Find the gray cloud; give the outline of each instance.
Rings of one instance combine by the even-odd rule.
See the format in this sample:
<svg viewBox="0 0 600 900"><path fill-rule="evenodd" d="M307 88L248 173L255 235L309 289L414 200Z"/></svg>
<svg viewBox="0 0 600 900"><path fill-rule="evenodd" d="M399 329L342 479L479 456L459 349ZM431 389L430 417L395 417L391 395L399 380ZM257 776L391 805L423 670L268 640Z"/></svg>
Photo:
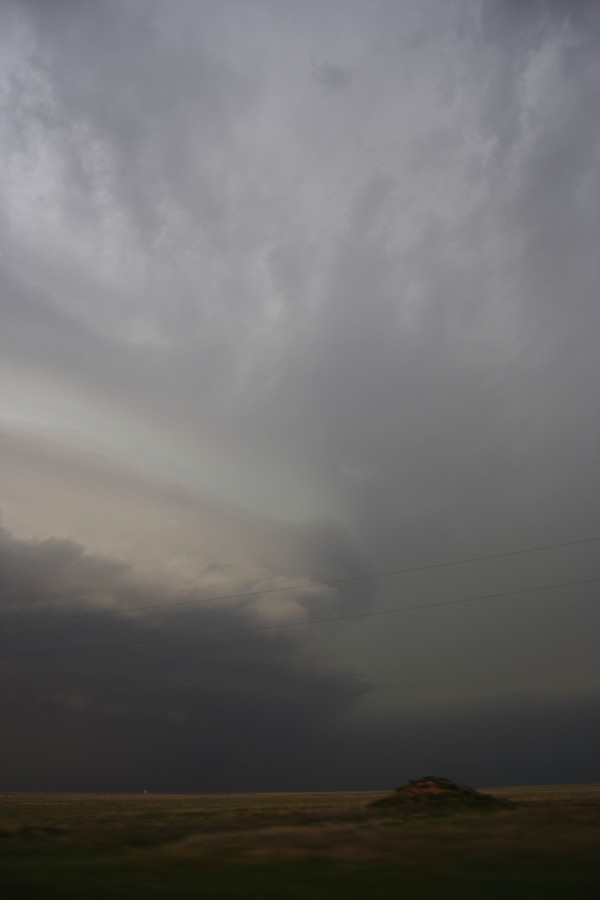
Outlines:
<svg viewBox="0 0 600 900"><path fill-rule="evenodd" d="M199 591L205 595L354 574L570 540L595 534L598 520L598 237L600 129L597 118L599 5L587 2L485 3L179 3L4 3L1 69L0 264L4 517L16 540L51 539L42 545L55 561L51 579L79 604L75 584L106 579L109 592ZM592 644L595 597L574 590L564 617L565 597L509 607L521 626L509 649L520 662L510 677L500 663L494 639L507 628L504 609L446 622L449 641L425 667L425 695L417 690L418 648L429 642L427 627L401 650L406 670L394 669L395 638L383 624L359 631L327 629L309 639L314 652L362 673L376 688L355 707L379 715L397 694L428 704L437 690L478 704L476 684L485 681L487 695L550 690L544 710L561 707L563 689L580 698L597 683ZM252 613L259 618L312 611L374 609L425 594L436 599L575 579L596 573L597 556L592 546L495 567L476 567L438 581L382 582L311 596L293 593L287 607L265 604ZM88 708L71 683L63 688L65 717ZM544 639L527 658L525 646L548 608ZM451 668L456 646L471 660L462 672ZM22 587L34 601L42 586L24 576Z"/></svg>
<svg viewBox="0 0 600 900"><path fill-rule="evenodd" d="M355 67L339 65L329 62L316 63L313 59L313 77L317 83L327 88L335 91L346 88L351 82L355 73Z"/></svg>

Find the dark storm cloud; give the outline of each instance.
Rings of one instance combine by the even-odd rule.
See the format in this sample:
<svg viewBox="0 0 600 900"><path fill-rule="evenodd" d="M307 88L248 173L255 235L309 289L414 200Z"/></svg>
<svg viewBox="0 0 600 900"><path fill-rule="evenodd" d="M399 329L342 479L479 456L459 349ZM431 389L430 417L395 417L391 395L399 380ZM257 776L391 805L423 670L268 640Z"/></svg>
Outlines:
<svg viewBox="0 0 600 900"><path fill-rule="evenodd" d="M36 558L21 590L43 603L43 552L54 589L77 606L79 583L103 584L106 597L190 591L225 593L257 585L337 577L592 536L598 524L598 239L600 232L599 5L587 2L343 3L180 3L5 3L1 70L0 204L4 463L3 508L16 539L49 536L55 543L25 545ZM377 715L394 697L482 704L476 685L484 681L486 696L549 689L553 696L531 701L544 723L568 721L567 688L584 721L592 682L594 599L587 590L448 619L437 615L397 631L382 624L291 640L292 657L320 691L307 651L346 660L378 685L354 710ZM376 584L255 608L258 619L328 608L362 610L415 599L444 599L592 576L598 559L591 546L441 578ZM58 732L88 708L71 667ZM495 735L511 717L498 700L480 715ZM349 710L353 676L344 675L327 708ZM405 710L407 729L441 737L445 729ZM117 620L100 627L137 635L151 620ZM139 659L139 678L154 686L155 655ZM518 661L513 671L500 663L498 634ZM228 684L225 670L216 666L213 685Z"/></svg>
<svg viewBox="0 0 600 900"><path fill-rule="evenodd" d="M168 603L168 592L144 583L123 563L85 553L80 546L56 540L22 541L3 529L0 550L0 570L3 574L0 620L1 650L3 673L3 783L12 789L185 790L388 788L414 775L432 770L481 784L595 779L598 736L593 710L596 699L520 692L467 704L410 706L400 702L393 716L359 718L350 711L368 687L356 674L325 661L314 652L305 632L285 629L190 640L194 633L252 628L255 620L242 603L234 609L216 606L64 620L59 615L83 613L113 604L138 605L152 601ZM85 652L68 652L69 646L116 645ZM34 623L52 608L56 621ZM9 625L17 614L27 624Z"/></svg>
<svg viewBox="0 0 600 900"><path fill-rule="evenodd" d="M598 752L600 748L600 728L596 714L598 695L552 695L524 692L513 694L491 696L478 703L423 706L420 710L401 709L385 718L371 721L345 734L346 741L352 742L353 752L350 757L341 756L336 778L339 786L360 784L368 789L383 789L397 786L415 777L415 773L444 772L457 781L479 785L512 784L579 783L596 782L598 775Z"/></svg>
<svg viewBox="0 0 600 900"><path fill-rule="evenodd" d="M144 583L123 563L95 557L72 543L50 540L41 542L21 541L3 530L1 545L2 596L0 656L18 656L2 660L4 684L2 710L8 738L3 761L5 782L25 788L43 784L60 789L91 787L124 789L133 787L227 789L276 784L289 771L297 781L306 776L293 772L304 754L314 755L338 717L366 690L359 677L318 657L302 633L284 630L239 634L189 641L190 634L251 628L257 624L248 604L238 603L236 609L203 605L185 609L86 618L59 618L100 609L169 602L168 586L162 590ZM69 654L68 648L94 644L126 645ZM51 608L56 620L36 623ZM158 638L161 644L135 645ZM63 650L55 655L43 655L46 650ZM8 625L18 617L22 624Z"/></svg>

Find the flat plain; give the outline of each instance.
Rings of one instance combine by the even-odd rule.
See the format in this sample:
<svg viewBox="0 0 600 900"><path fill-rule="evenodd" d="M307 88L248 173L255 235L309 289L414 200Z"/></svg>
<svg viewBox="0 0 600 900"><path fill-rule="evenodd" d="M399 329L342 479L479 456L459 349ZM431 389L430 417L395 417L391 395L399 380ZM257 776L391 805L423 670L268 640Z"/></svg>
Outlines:
<svg viewBox="0 0 600 900"><path fill-rule="evenodd" d="M232 898L337 898L346 900L403 897L418 900L451 900L591 898L600 890L600 784L481 788L492 795L515 801L515 806L489 811L386 810L369 805L387 792L276 793L268 794L142 794L0 793L0 883L3 898L170 898Z"/></svg>

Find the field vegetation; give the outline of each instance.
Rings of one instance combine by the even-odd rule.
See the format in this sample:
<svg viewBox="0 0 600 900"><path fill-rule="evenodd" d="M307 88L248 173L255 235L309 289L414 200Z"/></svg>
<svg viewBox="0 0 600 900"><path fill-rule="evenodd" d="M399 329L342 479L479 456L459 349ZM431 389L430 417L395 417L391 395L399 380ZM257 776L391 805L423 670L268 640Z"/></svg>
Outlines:
<svg viewBox="0 0 600 900"><path fill-rule="evenodd" d="M493 788L486 792L495 798L514 802L479 806L377 804L387 794L368 792L273 794L0 794L0 859L3 898L171 898L316 898L414 898L418 900L447 900L587 898L595 895L600 883L600 785L545 787Z"/></svg>

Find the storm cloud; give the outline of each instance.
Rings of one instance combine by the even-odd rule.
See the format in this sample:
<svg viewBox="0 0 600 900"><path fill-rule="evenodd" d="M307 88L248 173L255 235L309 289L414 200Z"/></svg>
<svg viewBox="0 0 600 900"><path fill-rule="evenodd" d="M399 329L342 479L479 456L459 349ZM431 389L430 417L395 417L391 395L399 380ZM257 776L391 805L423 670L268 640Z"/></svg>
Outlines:
<svg viewBox="0 0 600 900"><path fill-rule="evenodd" d="M351 581L355 576L593 538L598 531L600 200L600 10L594 2L307 2L39 3L0 3L0 298L3 621L30 620L2 629L13 764L7 786L127 787L144 748L151 746L139 775L164 789L378 786L373 767L389 779L433 769L469 781L536 780L536 761L546 748L538 780L590 779L592 755L578 763L568 732L592 734L592 704L599 691L597 584L552 587L598 576L597 543L395 577ZM291 629L290 623L501 592L516 593L501 601ZM520 760L501 736L530 727L529 749ZM198 643L173 640L180 634L239 631ZM82 644L129 644L121 649L66 652ZM447 747L449 771L426 747ZM526 597L515 592L542 585L549 590ZM194 760L213 776L198 780ZM338 578L344 584L301 587Z"/></svg>

